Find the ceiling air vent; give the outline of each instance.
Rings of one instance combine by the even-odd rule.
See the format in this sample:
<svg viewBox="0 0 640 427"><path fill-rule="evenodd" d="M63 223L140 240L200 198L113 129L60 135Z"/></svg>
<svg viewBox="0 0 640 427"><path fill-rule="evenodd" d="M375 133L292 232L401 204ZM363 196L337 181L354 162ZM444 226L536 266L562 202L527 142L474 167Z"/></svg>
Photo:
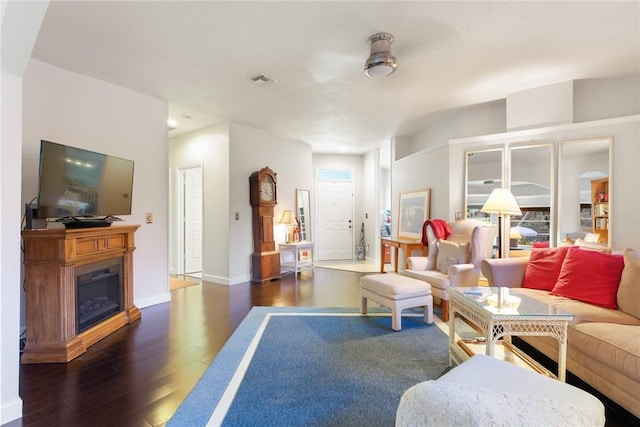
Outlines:
<svg viewBox="0 0 640 427"><path fill-rule="evenodd" d="M268 85L276 82L276 80L267 75L263 73L262 73L249 77L250 81L257 85L262 86Z"/></svg>

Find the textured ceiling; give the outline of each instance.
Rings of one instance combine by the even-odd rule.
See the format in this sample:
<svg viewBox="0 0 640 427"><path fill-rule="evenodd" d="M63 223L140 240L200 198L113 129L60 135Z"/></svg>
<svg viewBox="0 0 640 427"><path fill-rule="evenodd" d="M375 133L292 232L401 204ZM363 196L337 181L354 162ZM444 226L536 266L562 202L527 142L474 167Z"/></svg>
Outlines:
<svg viewBox="0 0 640 427"><path fill-rule="evenodd" d="M411 135L425 127L430 113L503 98L510 92L562 81L640 73L640 11L639 2L336 2L151 1L75 2L54 0L50 3L32 57L48 63L168 101L170 113L179 123L175 134L227 120L249 125L312 144L314 152L364 152L396 135ZM370 78L362 70L369 51L368 36L383 31L393 33L398 70L388 77ZM278 81L274 84L256 87L248 78L262 72Z"/></svg>

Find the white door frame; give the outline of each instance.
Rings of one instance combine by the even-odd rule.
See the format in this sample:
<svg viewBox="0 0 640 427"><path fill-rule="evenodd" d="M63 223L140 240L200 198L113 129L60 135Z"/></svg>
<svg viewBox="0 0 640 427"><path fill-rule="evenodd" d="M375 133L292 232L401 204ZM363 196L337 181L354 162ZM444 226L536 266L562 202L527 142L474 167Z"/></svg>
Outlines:
<svg viewBox="0 0 640 427"><path fill-rule="evenodd" d="M188 169L199 169L202 177L203 175L203 163L195 163L178 166L176 169L177 170L176 179L176 190L177 212L176 219L177 221L176 234L177 253L178 259L176 264L177 268L177 274L184 274L185 270L185 214L185 196L184 185L185 187L184 171ZM200 199L204 201L204 197ZM202 184L202 191L204 187ZM202 207L204 209L204 202Z"/></svg>

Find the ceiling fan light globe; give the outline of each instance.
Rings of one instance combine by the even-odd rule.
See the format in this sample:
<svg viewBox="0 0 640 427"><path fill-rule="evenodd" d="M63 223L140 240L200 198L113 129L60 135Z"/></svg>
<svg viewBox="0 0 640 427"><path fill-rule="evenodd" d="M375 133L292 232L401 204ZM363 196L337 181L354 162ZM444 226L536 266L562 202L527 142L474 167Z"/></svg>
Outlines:
<svg viewBox="0 0 640 427"><path fill-rule="evenodd" d="M391 52L391 44L394 40L392 35L388 33L379 33L369 37L370 50L370 54L365 63L364 72L371 77L386 76L392 74L395 70L397 65L395 56Z"/></svg>
<svg viewBox="0 0 640 427"><path fill-rule="evenodd" d="M396 64L379 63L377 64L372 64L365 68L365 72L368 76L373 77L380 77L387 76L393 73L396 68Z"/></svg>
<svg viewBox="0 0 640 427"><path fill-rule="evenodd" d="M371 77L386 76L392 74L395 70L397 66L394 56L386 53L377 53L371 55L367 60L365 64L365 73Z"/></svg>

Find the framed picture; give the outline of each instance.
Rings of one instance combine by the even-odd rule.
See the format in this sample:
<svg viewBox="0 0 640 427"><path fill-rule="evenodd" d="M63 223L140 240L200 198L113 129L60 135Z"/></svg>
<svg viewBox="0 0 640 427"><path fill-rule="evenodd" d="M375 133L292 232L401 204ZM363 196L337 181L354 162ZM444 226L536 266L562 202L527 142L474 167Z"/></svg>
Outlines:
<svg viewBox="0 0 640 427"><path fill-rule="evenodd" d="M428 189L412 192L401 193L399 201L398 238L418 240L422 238L422 227L424 223L430 216L430 187Z"/></svg>

